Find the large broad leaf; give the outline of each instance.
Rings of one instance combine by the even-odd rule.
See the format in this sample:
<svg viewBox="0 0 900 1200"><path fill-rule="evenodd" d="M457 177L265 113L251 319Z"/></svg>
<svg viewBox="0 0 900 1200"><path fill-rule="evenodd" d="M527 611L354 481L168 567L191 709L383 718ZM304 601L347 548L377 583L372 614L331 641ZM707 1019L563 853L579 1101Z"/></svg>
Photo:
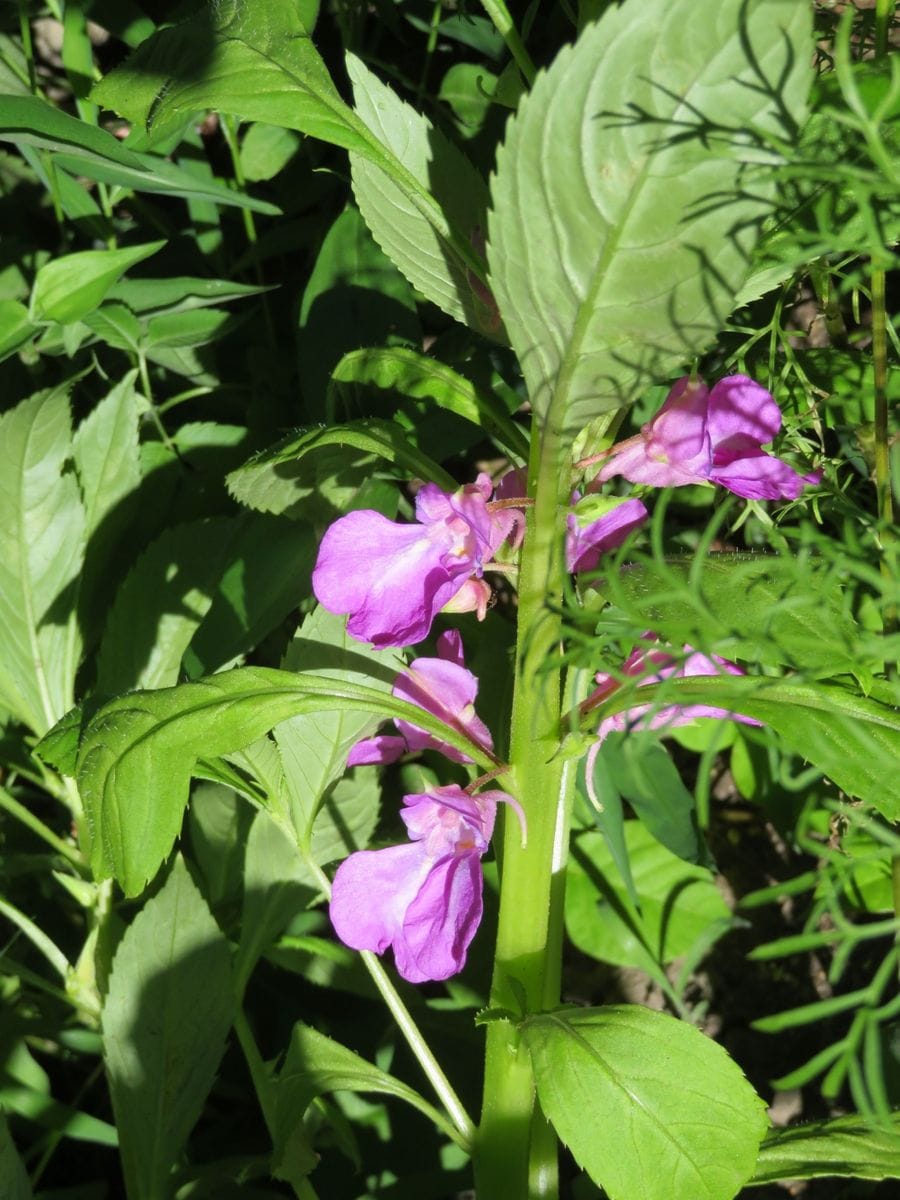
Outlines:
<svg viewBox="0 0 900 1200"><path fill-rule="evenodd" d="M238 206L274 216L281 211L276 206L219 183L202 179L161 158L132 152L110 133L70 116L38 97L1 95L0 100L0 139L24 147L35 147L52 152L54 166L72 174L113 184L135 191L211 200L220 204ZM67 173L64 177L72 187L78 187Z"/></svg>
<svg viewBox="0 0 900 1200"><path fill-rule="evenodd" d="M730 926L730 914L708 869L685 862L661 845L639 821L624 822L624 837L630 874L640 911L632 912L628 882L600 833L587 832L576 839L568 867L565 916L568 935L579 949L599 960L628 967L637 966L651 974L658 974L658 964L666 964L685 954L697 955L707 949L713 934L723 935Z"/></svg>
<svg viewBox="0 0 900 1200"><path fill-rule="evenodd" d="M464 751L489 770L494 764L458 733L418 707L361 684L249 666L192 683L151 692L137 692L117 698L99 709L83 731L76 771L91 836L91 866L97 878L117 877L127 895L137 895L168 855L180 830L191 774L199 757L211 758L241 749L284 720L299 714L352 708L386 717L403 717Z"/></svg>
<svg viewBox="0 0 900 1200"><path fill-rule="evenodd" d="M900 796L896 786L897 764L900 759L900 709L842 687L766 677L698 676L687 679L672 679L657 687L640 688L640 701L669 705L710 704L757 719L776 730L790 748L818 767L848 794L871 803L889 820L900 820ZM612 696L600 713L601 717L635 704L634 689L625 694Z"/></svg>
<svg viewBox="0 0 900 1200"><path fill-rule="evenodd" d="M203 1107L224 1049L233 1009L230 949L181 859L177 858L162 890L148 902L129 927L116 952L102 1017L104 1052L121 1148L129 1200L154 1200L169 1193L169 1173Z"/></svg>
<svg viewBox="0 0 900 1200"><path fill-rule="evenodd" d="M0 472L0 704L38 733L43 733L71 708L80 641L76 618L77 584L84 548L84 514L75 475L65 469L73 453L68 399L62 389L29 398L0 417L0 444L3 448L3 466Z"/></svg>
<svg viewBox="0 0 900 1200"><path fill-rule="evenodd" d="M454 318L488 334L496 334L501 324L489 295L477 283L484 270L478 267L476 276L468 273L481 260L477 248L485 236L488 195L484 180L468 160L427 118L401 99L354 55L348 55L347 68L353 85L356 110L370 131L418 184L423 198L433 196L437 202L410 203L410 184L372 161L371 155L350 154L354 194L362 214L377 242L418 291Z"/></svg>
<svg viewBox="0 0 900 1200"><path fill-rule="evenodd" d="M789 1179L806 1179L827 1176L840 1176L874 1180L900 1177L900 1114L894 1114L893 1127L878 1126L857 1115L774 1131L763 1141L754 1175L748 1182L753 1186Z"/></svg>
<svg viewBox="0 0 900 1200"><path fill-rule="evenodd" d="M308 845L319 808L329 789L345 771L348 752L357 741L373 732L378 720L371 713L349 710L333 710L299 715L277 726L274 735L283 765L292 826L302 844ZM360 643L347 634L345 620L330 613L320 606L307 616L289 647L283 663L285 670L314 672L319 676L337 681L361 684L388 695L405 662L394 649L377 650ZM339 843L330 858L340 857Z"/></svg>
<svg viewBox="0 0 900 1200"><path fill-rule="evenodd" d="M93 91L92 100L116 111L159 139L179 130L192 114L209 108L294 129L350 149L364 149L369 139L361 122L340 97L294 5L278 0L224 0L204 6L191 20L151 36L123 65L110 72Z"/></svg>
<svg viewBox="0 0 900 1200"><path fill-rule="evenodd" d="M757 227L768 210L769 184L760 171L744 168L766 134L790 134L784 123L801 120L811 76L811 9L779 0L723 0L698 14L696 0L648 0L638 5L615 6L560 54L523 101L498 155L489 222L491 283L538 416L557 428L575 431L595 416L632 400L643 386L695 356L717 333L748 270Z"/></svg>
<svg viewBox="0 0 900 1200"><path fill-rule="evenodd" d="M399 426L389 421L369 419L351 424L305 430L260 453L227 478L229 490L238 501L259 510L332 519L353 499L362 484L372 473L375 458L395 466L399 472L431 480L447 491L456 491L457 484L443 469L422 453L407 439Z"/></svg>
<svg viewBox="0 0 900 1200"><path fill-rule="evenodd" d="M767 1124L764 1104L727 1053L695 1028L666 1015L636 1006L616 1006L541 1014L527 1019L521 1027L522 1037L532 1057L538 1095L542 1109L579 1163L613 1200L732 1200L752 1173Z"/></svg>

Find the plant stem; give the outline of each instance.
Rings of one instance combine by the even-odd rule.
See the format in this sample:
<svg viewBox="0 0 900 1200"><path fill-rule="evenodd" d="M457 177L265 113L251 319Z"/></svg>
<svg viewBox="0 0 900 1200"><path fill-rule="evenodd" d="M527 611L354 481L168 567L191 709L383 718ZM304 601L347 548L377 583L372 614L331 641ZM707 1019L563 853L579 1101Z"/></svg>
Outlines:
<svg viewBox="0 0 900 1200"><path fill-rule="evenodd" d="M396 989L379 958L372 952L360 951L361 958L412 1052L419 1063L459 1135L459 1144L465 1149L471 1148L476 1135L475 1127L465 1108L436 1059L408 1009ZM321 868L308 854L304 854L308 866L326 897L330 897L331 883Z"/></svg>
<svg viewBox="0 0 900 1200"><path fill-rule="evenodd" d="M495 27L501 35L528 86L533 84L536 72L534 65L520 38L504 0L482 0L482 5Z"/></svg>
<svg viewBox="0 0 900 1200"><path fill-rule="evenodd" d="M561 672L557 658L562 626L559 611L563 571L560 514L565 507L567 482L561 438L548 428L543 438L536 473L535 503L524 545L519 591L519 624L511 738L512 789L522 806L528 825L527 847L521 848L516 823L504 814L499 918L491 1007L538 1012L559 1002L562 916L569 787L563 761L557 757L561 703ZM532 1067L511 1024L497 1020L488 1025L484 1101L475 1159L476 1193L491 1200L552 1200L557 1194L556 1139L536 1104Z"/></svg>
<svg viewBox="0 0 900 1200"><path fill-rule="evenodd" d="M0 806L33 832L75 867L79 874L85 875L86 869L83 857L77 849L64 841L54 833L24 805L17 800L4 788L0 788Z"/></svg>
<svg viewBox="0 0 900 1200"><path fill-rule="evenodd" d="M62 978L67 979L69 971L69 964L64 954L46 934L28 917L12 904L0 897L0 915L4 916L22 932Z"/></svg>

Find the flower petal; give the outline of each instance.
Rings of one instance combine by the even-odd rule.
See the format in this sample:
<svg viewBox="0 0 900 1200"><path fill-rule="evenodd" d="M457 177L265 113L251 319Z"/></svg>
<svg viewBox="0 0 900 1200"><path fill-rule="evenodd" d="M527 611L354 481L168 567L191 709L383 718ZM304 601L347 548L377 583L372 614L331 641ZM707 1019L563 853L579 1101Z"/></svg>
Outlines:
<svg viewBox="0 0 900 1200"><path fill-rule="evenodd" d="M472 852L456 856L449 856L435 863L406 911L401 931L394 939L394 955L398 971L403 978L413 983L445 979L459 972L465 964L468 948L481 920L483 908L482 897L483 882L479 854Z"/></svg>
<svg viewBox="0 0 900 1200"><path fill-rule="evenodd" d="M638 528L649 516L647 509L639 499L628 499L594 522L581 528L574 513L569 515L567 522L566 552L568 570L575 573L593 570L598 565L601 555L618 547L634 529Z"/></svg>
<svg viewBox="0 0 900 1200"><path fill-rule="evenodd" d="M472 672L454 662L436 658L420 658L413 661L407 670L398 677L393 689L394 696L407 700L447 722L465 730L472 738L490 750L494 747L490 732L474 711L474 703L478 690L478 681ZM454 761L471 762L470 758L446 743L406 721L398 719L396 724L411 750L435 748Z"/></svg>
<svg viewBox="0 0 900 1200"><path fill-rule="evenodd" d="M369 950L381 955L400 933L409 906L416 896L432 867L432 861L426 853L422 843L416 842L373 851L361 851L351 854L339 867L333 880L329 914L336 933L344 944L356 950Z"/></svg>
<svg viewBox="0 0 900 1200"><path fill-rule="evenodd" d="M714 454L719 446L735 437L745 438L757 448L772 441L781 428L782 416L777 403L767 390L747 376L735 375L720 379L710 391L707 428Z"/></svg>
<svg viewBox="0 0 900 1200"><path fill-rule="evenodd" d="M766 500L796 499L808 483L818 481L813 477L803 477L786 463L760 450L722 465L715 465L710 473L710 480L745 498Z"/></svg>
<svg viewBox="0 0 900 1200"><path fill-rule="evenodd" d="M353 746L348 754L347 767L362 765L384 765L397 761L409 748L405 738L401 736L385 735L377 735L370 738L362 739Z"/></svg>

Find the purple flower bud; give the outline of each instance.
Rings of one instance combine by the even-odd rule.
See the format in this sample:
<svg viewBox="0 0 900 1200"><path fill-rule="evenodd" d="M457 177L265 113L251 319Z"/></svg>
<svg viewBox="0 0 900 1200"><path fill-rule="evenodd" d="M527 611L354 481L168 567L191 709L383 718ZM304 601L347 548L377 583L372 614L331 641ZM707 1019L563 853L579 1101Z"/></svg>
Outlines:
<svg viewBox="0 0 900 1200"><path fill-rule="evenodd" d="M567 567L570 572L576 573L590 571L596 568L602 555L611 551L621 545L629 534L648 519L648 511L639 499L626 499L621 501L609 500L610 507L594 521L584 525L580 524L578 512L569 513L567 519L566 547Z"/></svg>

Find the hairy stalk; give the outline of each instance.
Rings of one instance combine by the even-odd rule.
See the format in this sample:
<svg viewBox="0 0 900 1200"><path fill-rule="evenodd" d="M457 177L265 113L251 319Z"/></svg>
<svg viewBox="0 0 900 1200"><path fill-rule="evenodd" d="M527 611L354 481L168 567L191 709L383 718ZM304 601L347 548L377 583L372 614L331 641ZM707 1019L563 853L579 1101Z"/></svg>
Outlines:
<svg viewBox="0 0 900 1200"><path fill-rule="evenodd" d="M561 707L561 672L557 658L562 626L559 611L563 578L561 514L568 482L561 437L550 430L544 436L537 472L535 503L524 545L519 591L519 623L511 737L512 789L523 807L528 825L527 847L520 847L517 824L504 815L500 905L491 1006L512 1010L539 1011L559 1002L561 927L565 854L560 851L567 817L567 788L563 762L557 756ZM475 1158L476 1191L487 1200L552 1200L557 1195L556 1138L537 1107L530 1058L520 1049L515 1028L504 1020L488 1024L484 1100Z"/></svg>

